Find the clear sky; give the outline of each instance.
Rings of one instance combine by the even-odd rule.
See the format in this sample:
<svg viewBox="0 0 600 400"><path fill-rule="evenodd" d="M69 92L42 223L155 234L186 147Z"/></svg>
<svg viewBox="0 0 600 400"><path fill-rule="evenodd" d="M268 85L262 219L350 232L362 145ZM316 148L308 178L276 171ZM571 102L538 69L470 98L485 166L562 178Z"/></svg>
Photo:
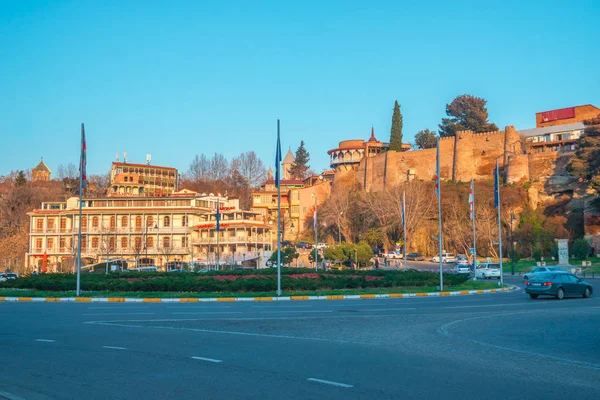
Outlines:
<svg viewBox="0 0 600 400"><path fill-rule="evenodd" d="M277 118L281 119L283 152L296 149L302 139L311 155L311 165L317 172L328 167L327 149L336 147L341 139L368 138L373 124L377 139L389 141L393 102L398 99L403 114L405 141L411 141L420 128L435 129L444 115L445 105L464 92L488 99L490 120L502 128L509 124L521 129L535 127L535 112L589 103L600 107L600 1L328 1L153 1L149 0L57 1L0 0L0 174L34 167L41 157L55 173L58 164L79 163L80 122L86 123L89 174L106 173L117 152L127 151L128 162L144 163L146 153L151 153L153 164L171 166L185 172L195 154L222 152L228 159L254 149L268 166L274 163Z"/></svg>

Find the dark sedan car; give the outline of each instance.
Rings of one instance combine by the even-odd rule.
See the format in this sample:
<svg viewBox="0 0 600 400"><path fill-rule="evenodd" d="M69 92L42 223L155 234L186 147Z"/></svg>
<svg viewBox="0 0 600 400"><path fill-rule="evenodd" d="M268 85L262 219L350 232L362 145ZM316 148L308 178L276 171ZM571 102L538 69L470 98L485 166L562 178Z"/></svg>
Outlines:
<svg viewBox="0 0 600 400"><path fill-rule="evenodd" d="M559 300L565 297L581 296L587 298L591 296L593 292L593 287L587 282L580 278L568 273L538 273L531 279L525 282L525 291L532 299L536 299L541 295L546 295L553 296Z"/></svg>
<svg viewBox="0 0 600 400"><path fill-rule="evenodd" d="M425 257L418 253L408 253L406 257L407 260L416 261L424 261L425 259Z"/></svg>

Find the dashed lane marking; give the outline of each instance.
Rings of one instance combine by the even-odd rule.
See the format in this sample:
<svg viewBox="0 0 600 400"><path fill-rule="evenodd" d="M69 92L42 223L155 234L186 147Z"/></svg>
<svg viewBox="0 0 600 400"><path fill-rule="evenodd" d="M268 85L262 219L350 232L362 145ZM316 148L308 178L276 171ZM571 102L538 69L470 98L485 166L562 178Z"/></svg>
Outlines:
<svg viewBox="0 0 600 400"><path fill-rule="evenodd" d="M309 378L306 380L310 381L325 384L340 387L347 388L351 388L354 386L353 385L337 382L325 380L314 378Z"/></svg>
<svg viewBox="0 0 600 400"><path fill-rule="evenodd" d="M125 347L111 346L103 346L101 347L107 349L122 350L126 350L126 348Z"/></svg>
<svg viewBox="0 0 600 400"><path fill-rule="evenodd" d="M55 342L55 340L45 339L36 339L37 342L46 342L50 343Z"/></svg>
<svg viewBox="0 0 600 400"><path fill-rule="evenodd" d="M222 360L213 359L209 358L194 356L190 358L197 360L210 362L215 363L222 363Z"/></svg>

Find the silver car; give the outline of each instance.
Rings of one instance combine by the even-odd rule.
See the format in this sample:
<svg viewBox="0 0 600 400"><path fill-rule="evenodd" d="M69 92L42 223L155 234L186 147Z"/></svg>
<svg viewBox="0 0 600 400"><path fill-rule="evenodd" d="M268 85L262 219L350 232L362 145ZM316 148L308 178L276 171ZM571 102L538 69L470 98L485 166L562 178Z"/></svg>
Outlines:
<svg viewBox="0 0 600 400"><path fill-rule="evenodd" d="M535 268L530 272L527 273L523 275L524 280L527 280L532 278L535 274L548 272L557 273L569 273L563 269L559 267L551 266L541 266Z"/></svg>

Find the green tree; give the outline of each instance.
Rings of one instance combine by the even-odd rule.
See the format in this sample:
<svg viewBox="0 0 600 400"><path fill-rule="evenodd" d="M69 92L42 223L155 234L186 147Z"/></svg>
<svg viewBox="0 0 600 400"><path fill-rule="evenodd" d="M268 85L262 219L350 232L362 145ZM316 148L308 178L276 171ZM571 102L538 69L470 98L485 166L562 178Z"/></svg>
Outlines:
<svg viewBox="0 0 600 400"><path fill-rule="evenodd" d="M568 167L569 172L573 175L584 181L589 181L591 185L595 190L600 191L600 115L595 118L584 121L586 127L583 135L579 140L577 151L570 161Z"/></svg>
<svg viewBox="0 0 600 400"><path fill-rule="evenodd" d="M290 167L289 172L293 179L305 179L308 171L309 167L308 163L310 159L310 153L306 150L304 141L301 141L300 145L296 151L295 155L295 159Z"/></svg>
<svg viewBox="0 0 600 400"><path fill-rule="evenodd" d="M487 100L466 94L457 97L451 103L446 105L446 113L449 118L443 118L442 122L439 126L440 130L439 133L441 137L455 136L457 131L468 130L475 132L485 132L499 130L495 124L488 122L488 112L486 106Z"/></svg>
<svg viewBox="0 0 600 400"><path fill-rule="evenodd" d="M434 148L436 145L437 136L436 133L428 129L425 129L418 132L415 136L415 143L418 148L423 149Z"/></svg>
<svg viewBox="0 0 600 400"><path fill-rule="evenodd" d="M315 257L315 253L317 250L318 249L314 249L310 252L309 256L309 260L311 263L314 262ZM317 253L317 262L319 263L323 260L323 256L321 254Z"/></svg>
<svg viewBox="0 0 600 400"><path fill-rule="evenodd" d="M571 247L571 254L575 257L579 259L583 259L587 258L590 253L590 248L591 248L590 244L586 239L582 238L578 239L576 239L573 243Z"/></svg>
<svg viewBox="0 0 600 400"><path fill-rule="evenodd" d="M402 141L403 137L402 133L403 125L403 119L397 99L394 105L390 138L390 150L401 151L402 147Z"/></svg>
<svg viewBox="0 0 600 400"><path fill-rule="evenodd" d="M292 247L288 247L281 249L281 261L282 265L288 265L292 263L293 261L299 257L299 253ZM268 261L270 261L276 265L277 259L277 251L275 250L272 254Z"/></svg>
<svg viewBox="0 0 600 400"><path fill-rule="evenodd" d="M24 186L27 182L27 180L24 171L20 170L17 174L14 183L15 181L15 186L20 187Z"/></svg>
<svg viewBox="0 0 600 400"><path fill-rule="evenodd" d="M324 252L324 258L336 262L341 263L349 261L357 261L359 265L367 265L374 254L369 244L365 242L362 242L357 245L352 243L343 243L340 245L326 248Z"/></svg>

